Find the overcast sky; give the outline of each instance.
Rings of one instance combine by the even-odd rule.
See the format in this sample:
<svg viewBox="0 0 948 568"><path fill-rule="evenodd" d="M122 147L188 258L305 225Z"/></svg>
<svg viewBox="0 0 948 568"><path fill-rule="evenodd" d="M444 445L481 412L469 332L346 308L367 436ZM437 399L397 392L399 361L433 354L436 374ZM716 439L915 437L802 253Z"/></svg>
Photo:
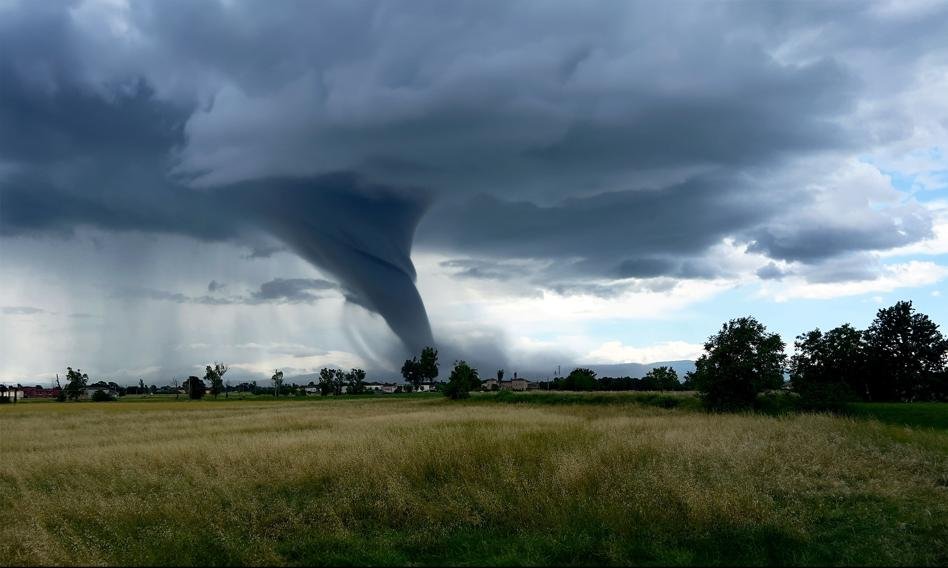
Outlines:
<svg viewBox="0 0 948 568"><path fill-rule="evenodd" d="M231 364L233 379L268 377L276 367L293 376L331 365L395 372L408 353L434 341L445 365L463 356L491 374L497 366L537 374L561 365L694 359L702 342L728 318L752 314L787 340L812 327L865 326L879 308L907 298L944 326L948 314L948 3L935 1L706 3L505 1L310 2L0 0L0 380L29 383L47 380L70 364L98 377L161 382L194 373L216 359Z"/></svg>

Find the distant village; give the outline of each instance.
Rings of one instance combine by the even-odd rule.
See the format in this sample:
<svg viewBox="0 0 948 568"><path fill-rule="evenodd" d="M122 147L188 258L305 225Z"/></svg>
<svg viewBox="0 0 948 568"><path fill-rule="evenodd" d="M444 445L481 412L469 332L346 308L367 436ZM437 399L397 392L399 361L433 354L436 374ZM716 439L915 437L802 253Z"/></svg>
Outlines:
<svg viewBox="0 0 948 568"><path fill-rule="evenodd" d="M130 395L168 395L185 396L189 394L186 386L161 385L153 385L124 386L112 381L99 381L83 388L77 400L113 399ZM65 397L65 391L62 387L25 386L19 384L15 386L0 385L0 397L11 402L34 399L61 399ZM363 390L361 394L388 394L418 392L437 392L443 383L439 381L424 382L416 385L406 383L367 381L362 384ZM544 387L549 388L547 383L520 378L516 376L509 380L488 379L481 383L480 391L497 391L501 390L518 391L536 390ZM279 395L284 396L334 396L335 392L324 393L324 389L313 382L304 385L288 384L282 386ZM274 387L259 386L256 381L224 385L223 397L233 393L246 393L260 395L274 395ZM349 394L349 385L341 385L341 394Z"/></svg>

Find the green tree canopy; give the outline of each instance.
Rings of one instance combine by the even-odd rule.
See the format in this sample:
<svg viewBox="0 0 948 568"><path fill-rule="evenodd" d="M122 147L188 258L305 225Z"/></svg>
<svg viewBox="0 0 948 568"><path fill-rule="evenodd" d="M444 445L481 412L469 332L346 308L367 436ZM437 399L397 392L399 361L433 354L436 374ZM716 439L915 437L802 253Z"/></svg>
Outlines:
<svg viewBox="0 0 948 568"><path fill-rule="evenodd" d="M677 373L673 368L666 366L661 366L649 370L644 377L656 390L677 390L681 388Z"/></svg>
<svg viewBox="0 0 948 568"><path fill-rule="evenodd" d="M438 351L431 346L423 348L419 362L419 371L423 382L431 382L439 375L438 360Z"/></svg>
<svg viewBox="0 0 948 568"><path fill-rule="evenodd" d="M204 380L210 384L210 392L215 398L224 391L223 375L227 372L228 368L222 363L215 362L213 367L209 365L206 368Z"/></svg>
<svg viewBox="0 0 948 568"><path fill-rule="evenodd" d="M198 376L190 376L182 385L185 389L190 399L197 400L202 399L206 392L206 385Z"/></svg>
<svg viewBox="0 0 948 568"><path fill-rule="evenodd" d="M278 397L284 380L284 373L279 370L275 370L273 375L271 377L271 381L274 386L274 397Z"/></svg>
<svg viewBox="0 0 948 568"><path fill-rule="evenodd" d="M361 394L365 392L364 379L365 381L366 373L363 369L353 368L345 375L347 386L347 394Z"/></svg>
<svg viewBox="0 0 948 568"><path fill-rule="evenodd" d="M461 360L456 362L448 381L443 391L446 396L452 399L460 399L470 397L470 391L480 388L480 381L477 370L468 365L465 361Z"/></svg>
<svg viewBox="0 0 948 568"><path fill-rule="evenodd" d="M69 399L78 401L88 383L89 378L87 374L81 372L81 369L74 370L70 367L67 367L66 380L67 378L67 384L64 391Z"/></svg>
<svg viewBox="0 0 948 568"><path fill-rule="evenodd" d="M322 395L341 395L343 386L347 383L346 373L340 369L324 368L320 370L319 379L319 385Z"/></svg>
<svg viewBox="0 0 948 568"><path fill-rule="evenodd" d="M909 401L942 397L946 394L937 392L937 385L945 370L948 353L948 343L939 331L938 326L927 315L916 312L910 301L901 301L889 308L880 309L875 319L864 333L868 357L868 399L879 401Z"/></svg>
<svg viewBox="0 0 948 568"><path fill-rule="evenodd" d="M789 369L792 389L800 395L802 404L809 408L840 408L845 402L866 391L866 349L861 332L847 323L824 333L817 329L801 334L796 338L794 355L790 359Z"/></svg>
<svg viewBox="0 0 948 568"><path fill-rule="evenodd" d="M729 320L717 334L710 337L704 345L705 352L695 363L696 368L693 375L693 381L705 405L713 410L736 410L749 408L755 405L758 394L767 389L779 388L783 382L783 370L785 359L784 344L779 335L767 332L766 327L751 316Z"/></svg>
<svg viewBox="0 0 948 568"><path fill-rule="evenodd" d="M423 381L420 365L416 357L413 357L405 361L401 369L401 373L406 382L416 387Z"/></svg>
<svg viewBox="0 0 948 568"><path fill-rule="evenodd" d="M566 390L588 391L596 389L598 385L595 372L587 368L576 368L570 372L568 376L560 383L559 388Z"/></svg>

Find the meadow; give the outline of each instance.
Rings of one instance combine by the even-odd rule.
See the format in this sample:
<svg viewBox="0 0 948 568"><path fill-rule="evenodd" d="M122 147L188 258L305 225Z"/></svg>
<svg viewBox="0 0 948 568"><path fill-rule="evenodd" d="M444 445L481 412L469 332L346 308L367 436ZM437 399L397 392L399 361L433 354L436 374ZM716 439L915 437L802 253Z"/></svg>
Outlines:
<svg viewBox="0 0 948 568"><path fill-rule="evenodd" d="M926 423L899 423L891 407L883 420L866 416L709 414L696 410L686 394L670 404L658 394L537 395L482 395L457 403L435 396L386 396L296 400L130 401L99 403L27 403L0 407L0 565L135 565L374 564L378 565L695 564L948 565L948 429ZM943 418L943 405L921 410Z"/></svg>

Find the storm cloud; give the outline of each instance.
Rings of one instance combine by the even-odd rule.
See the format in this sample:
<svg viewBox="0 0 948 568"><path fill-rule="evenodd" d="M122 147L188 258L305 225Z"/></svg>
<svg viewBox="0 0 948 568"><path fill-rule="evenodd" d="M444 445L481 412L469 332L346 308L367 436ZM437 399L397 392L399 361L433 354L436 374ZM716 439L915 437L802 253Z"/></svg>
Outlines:
<svg viewBox="0 0 948 568"><path fill-rule="evenodd" d="M908 105L886 108L880 104L914 88L922 63L944 67L948 6L893 16L889 4L820 3L698 4L503 2L320 3L186 2L161 0L121 4L86 2L8 2L0 6L0 238L65 236L86 225L107 231L181 234L202 241L233 241L247 246L249 261L286 249L338 280L273 279L243 301L309 302L337 286L347 300L380 315L409 351L434 341L411 256L414 245L464 260L445 265L459 277L504 280L503 261L537 261L548 288L614 294L613 280L654 279L653 287L678 280L727 277L730 269L707 258L710 250L727 239L768 260L795 264L812 282L871 277L875 262L864 254L913 244L932 235L930 210L888 188L870 189L863 177L839 173L846 157L911 136L919 119ZM207 297L157 291L138 292L153 299L213 304L233 301L212 281ZM756 272L761 279L776 279L789 272L769 263Z"/></svg>

